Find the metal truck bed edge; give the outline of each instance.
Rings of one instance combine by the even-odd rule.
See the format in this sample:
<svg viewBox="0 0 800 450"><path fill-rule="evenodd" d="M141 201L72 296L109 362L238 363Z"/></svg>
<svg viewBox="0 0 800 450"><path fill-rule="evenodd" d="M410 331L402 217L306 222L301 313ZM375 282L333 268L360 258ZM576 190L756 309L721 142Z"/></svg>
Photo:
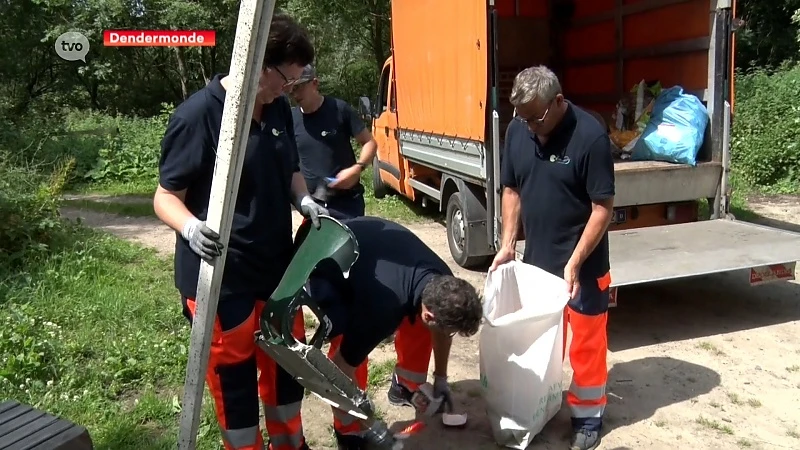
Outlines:
<svg viewBox="0 0 800 450"><path fill-rule="evenodd" d="M615 231L609 233L612 286L616 287L745 269L767 265L800 261L800 234L747 222L722 219ZM517 244L517 253L522 254L524 248L524 241Z"/></svg>

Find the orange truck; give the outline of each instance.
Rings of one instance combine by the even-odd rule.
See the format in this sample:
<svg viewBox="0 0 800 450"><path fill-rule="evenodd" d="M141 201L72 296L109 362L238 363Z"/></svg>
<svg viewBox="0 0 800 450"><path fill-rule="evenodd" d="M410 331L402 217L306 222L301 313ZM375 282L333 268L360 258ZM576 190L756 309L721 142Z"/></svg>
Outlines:
<svg viewBox="0 0 800 450"><path fill-rule="evenodd" d="M501 189L498 182L505 130L515 111L508 101L514 76L523 68L543 64L553 69L561 80L565 98L610 120L618 100L641 80L657 80L665 88L678 85L705 102L710 120L696 166L650 161L621 160L615 163L616 189L614 218L610 230L613 299L621 286L749 268L752 284L793 278L795 262L800 260L800 235L736 220L729 213L730 130L732 111L735 1L727 0L396 0L391 2L392 51L383 68L375 101L361 98L362 114L370 121L379 149L373 165L375 197L393 192L424 204L435 202L446 215L447 237L452 257L463 268L483 265L496 253L502 228ZM700 217L698 200L707 199L711 218Z"/></svg>

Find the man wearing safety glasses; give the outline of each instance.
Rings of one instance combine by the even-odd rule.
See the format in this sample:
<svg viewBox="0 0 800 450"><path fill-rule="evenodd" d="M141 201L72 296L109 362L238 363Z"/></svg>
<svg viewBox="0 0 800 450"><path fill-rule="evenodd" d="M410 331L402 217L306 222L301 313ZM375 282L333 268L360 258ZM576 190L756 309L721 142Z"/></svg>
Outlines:
<svg viewBox="0 0 800 450"><path fill-rule="evenodd" d="M571 299L565 311L573 336L569 353L574 374L568 395L573 431L570 450L591 450L599 445L602 420L606 403L607 353L606 319L609 300L610 272L607 228L611 221L615 189L614 169L609 136L596 117L564 99L557 76L545 66L524 69L515 78L510 99L518 114L507 128L504 153L501 166L502 202L502 243L490 270L514 258L519 222L523 226L525 245L524 261L563 278Z"/></svg>
<svg viewBox="0 0 800 450"><path fill-rule="evenodd" d="M293 256L292 206L318 225L318 216L327 212L310 198L299 170L290 106L285 94L302 72L303 67L314 59L314 50L305 31L286 14L275 13L271 24L251 122L247 135L247 142L212 338L206 382L214 401L215 410L226 450L264 450L264 444L259 425L259 396L263 404L270 450L307 450L300 415L304 388L255 345L254 337L265 302L276 288ZM211 261L221 254L219 235L205 224L226 94L232 85L226 74L217 74L209 83L178 106L169 121L162 142L158 185L153 208L160 219L176 231L175 266L175 283L182 297L184 315L191 322L194 316L196 290L201 259ZM304 336L303 317L299 315L294 329L298 339Z"/></svg>
<svg viewBox="0 0 800 450"><path fill-rule="evenodd" d="M308 190L318 201L326 206L332 217L339 219L358 217L365 214L364 188L360 181L361 174L373 160L377 151L377 144L369 130L353 108L343 100L320 93L316 70L311 64L304 68L301 78L292 86L292 96L298 105L293 110L294 132L297 143L301 169L306 180ZM355 139L362 147L357 159L352 147L351 139Z"/></svg>

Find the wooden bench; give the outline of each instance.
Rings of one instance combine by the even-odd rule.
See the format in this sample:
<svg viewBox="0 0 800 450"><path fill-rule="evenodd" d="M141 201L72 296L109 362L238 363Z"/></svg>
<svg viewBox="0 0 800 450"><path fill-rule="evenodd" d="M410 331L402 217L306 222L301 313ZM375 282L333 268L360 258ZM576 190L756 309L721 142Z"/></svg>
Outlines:
<svg viewBox="0 0 800 450"><path fill-rule="evenodd" d="M55 417L47 413L14 401L7 401L0 404L0 450L92 450L93 446L89 433L85 428L66 420Z"/></svg>

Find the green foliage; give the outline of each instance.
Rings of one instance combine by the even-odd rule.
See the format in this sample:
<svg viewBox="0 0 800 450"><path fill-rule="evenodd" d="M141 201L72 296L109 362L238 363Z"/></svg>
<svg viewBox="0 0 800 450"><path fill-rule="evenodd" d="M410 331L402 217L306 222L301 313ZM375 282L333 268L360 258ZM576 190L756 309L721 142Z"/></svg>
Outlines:
<svg viewBox="0 0 800 450"><path fill-rule="evenodd" d="M116 121L119 132L106 145L99 149L95 161L90 170L82 174L86 179L94 183L103 182L118 182L133 183L141 181L152 182L154 186L158 176L158 164L160 153L160 144L169 116L172 111L171 106L164 105L160 115L148 118L121 118Z"/></svg>
<svg viewBox="0 0 800 450"><path fill-rule="evenodd" d="M5 152L0 149L0 218L0 263L0 268L14 268L26 254L39 254L45 251L57 235L60 228L58 208L62 189L75 162L67 160L48 176L42 175L31 168L26 168L15 165Z"/></svg>
<svg viewBox="0 0 800 450"><path fill-rule="evenodd" d="M9 123L0 137L0 148L6 149L6 154L19 166L35 166L38 171L54 171L60 162L66 159L74 159L74 168L65 181L67 189L88 183L97 184L117 183L140 184L155 186L157 178L157 170L161 139L169 116L174 108L164 103L160 114L152 117L113 117L99 112L67 110L46 115L32 113Z"/></svg>
<svg viewBox="0 0 800 450"><path fill-rule="evenodd" d="M64 223L58 238L52 242L47 252L27 252L16 269L0 268L0 389L5 399L14 399L84 425L89 429L96 449L112 450L169 449L175 446L179 409L177 394L183 381L189 337L189 328L175 294L170 263L135 245L77 225ZM198 449L218 448L219 435L213 424L212 402L205 399Z"/></svg>
<svg viewBox="0 0 800 450"><path fill-rule="evenodd" d="M800 183L800 105L796 100L800 87L800 66L790 66L772 73L762 70L756 70L746 74L738 73L736 81L734 121L732 127L732 162L738 178L755 187L764 188L774 192L785 193L797 191Z"/></svg>
<svg viewBox="0 0 800 450"><path fill-rule="evenodd" d="M798 24L793 18L800 9L800 0L737 0L737 16L744 21L744 26L736 31L736 67L744 69L759 68L775 68L788 61L800 61L800 45L798 45Z"/></svg>

